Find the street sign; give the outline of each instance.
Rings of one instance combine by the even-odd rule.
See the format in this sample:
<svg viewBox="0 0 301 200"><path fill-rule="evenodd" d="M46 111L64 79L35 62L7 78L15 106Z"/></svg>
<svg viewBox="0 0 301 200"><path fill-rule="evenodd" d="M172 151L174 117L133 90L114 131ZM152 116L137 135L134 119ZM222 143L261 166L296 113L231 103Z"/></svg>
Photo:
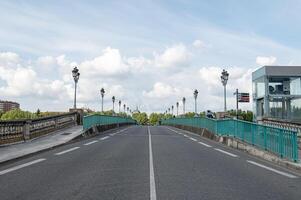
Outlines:
<svg viewBox="0 0 301 200"><path fill-rule="evenodd" d="M238 93L238 97L237 98L238 102L250 102L250 100L249 93Z"/></svg>

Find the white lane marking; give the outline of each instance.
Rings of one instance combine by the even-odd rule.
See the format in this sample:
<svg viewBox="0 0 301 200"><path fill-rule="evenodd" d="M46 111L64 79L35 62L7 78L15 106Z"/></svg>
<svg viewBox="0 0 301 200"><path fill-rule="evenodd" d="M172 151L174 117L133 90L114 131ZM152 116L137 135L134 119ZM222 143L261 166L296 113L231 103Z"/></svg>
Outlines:
<svg viewBox="0 0 301 200"><path fill-rule="evenodd" d="M106 136L102 138L99 140L104 140L109 138L109 136Z"/></svg>
<svg viewBox="0 0 301 200"><path fill-rule="evenodd" d="M99 141L96 140L83 144L87 146L88 145L90 145Z"/></svg>
<svg viewBox="0 0 301 200"><path fill-rule="evenodd" d="M113 136L117 133L120 133L118 132L111 134L108 135Z"/></svg>
<svg viewBox="0 0 301 200"><path fill-rule="evenodd" d="M189 137L189 136L184 134L183 136L185 137Z"/></svg>
<svg viewBox="0 0 301 200"><path fill-rule="evenodd" d="M4 174L20 169L34 164L47 160L44 158L40 158L42 159L39 159L26 163L13 167L7 169L2 171L0 171L0 175L4 175Z"/></svg>
<svg viewBox="0 0 301 200"><path fill-rule="evenodd" d="M76 150L80 148L81 147L75 147L68 149L64 151L57 153L54 154L56 155L60 155Z"/></svg>
<svg viewBox="0 0 301 200"><path fill-rule="evenodd" d="M258 163L253 161L247 160L248 163L252 164L257 166L268 170L276 173L287 177L290 178L298 178L297 176L284 172L274 169L264 165Z"/></svg>
<svg viewBox="0 0 301 200"><path fill-rule="evenodd" d="M156 193L155 178L154 174L153 157L152 146L151 139L151 135L149 125L148 127L149 143L149 161L150 177L150 200L156 200Z"/></svg>
<svg viewBox="0 0 301 200"><path fill-rule="evenodd" d="M239 157L236 155L223 150L217 148L213 148L216 150L227 155L234 157Z"/></svg>
<svg viewBox="0 0 301 200"><path fill-rule="evenodd" d="M194 138L190 137L189 139L193 141L198 141Z"/></svg>
<svg viewBox="0 0 301 200"><path fill-rule="evenodd" d="M200 144L207 147L212 147L212 146L202 142L197 142Z"/></svg>

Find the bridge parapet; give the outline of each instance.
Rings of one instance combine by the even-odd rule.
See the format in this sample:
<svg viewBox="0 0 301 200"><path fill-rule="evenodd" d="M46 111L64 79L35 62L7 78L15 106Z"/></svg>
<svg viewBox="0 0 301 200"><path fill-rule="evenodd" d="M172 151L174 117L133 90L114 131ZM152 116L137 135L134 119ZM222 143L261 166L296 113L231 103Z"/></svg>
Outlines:
<svg viewBox="0 0 301 200"><path fill-rule="evenodd" d="M299 158L298 157L298 148L297 133L296 131L264 125L239 120L229 119L218 120L200 117L195 117L191 118L173 118L161 121L163 125L178 125L187 126L206 129L214 134L221 136L228 136L236 138L242 141L258 147L273 153L279 156L279 157L288 159L297 162Z"/></svg>
<svg viewBox="0 0 301 200"><path fill-rule="evenodd" d="M77 118L78 112L70 112L72 113L67 113L59 115L52 116L35 119L25 120L0 121L0 144L6 144L18 142L27 140L46 134L59 129L72 126L77 124Z"/></svg>

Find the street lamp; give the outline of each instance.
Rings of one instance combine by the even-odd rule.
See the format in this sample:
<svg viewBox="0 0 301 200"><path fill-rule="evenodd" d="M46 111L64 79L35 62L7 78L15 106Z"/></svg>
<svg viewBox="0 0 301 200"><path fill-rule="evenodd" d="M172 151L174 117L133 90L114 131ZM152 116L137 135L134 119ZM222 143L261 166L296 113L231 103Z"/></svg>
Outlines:
<svg viewBox="0 0 301 200"><path fill-rule="evenodd" d="M184 96L182 100L183 106L183 115L185 115L185 106L186 98Z"/></svg>
<svg viewBox="0 0 301 200"><path fill-rule="evenodd" d="M229 75L229 73L224 69L223 69L221 77L221 81L224 87L224 112L228 111L227 110L226 103L226 87Z"/></svg>
<svg viewBox="0 0 301 200"><path fill-rule="evenodd" d="M114 106L115 100L115 96L112 97L113 109L113 114L114 112Z"/></svg>
<svg viewBox="0 0 301 200"><path fill-rule="evenodd" d="M168 114L170 114L170 108L168 108Z"/></svg>
<svg viewBox="0 0 301 200"><path fill-rule="evenodd" d="M75 85L74 101L74 109L76 109L76 99L77 85L79 78L80 74L78 69L79 68L75 67L74 68L72 71L72 75L74 79Z"/></svg>
<svg viewBox="0 0 301 200"><path fill-rule="evenodd" d="M126 112L126 104L123 105L124 111L125 114Z"/></svg>
<svg viewBox="0 0 301 200"><path fill-rule="evenodd" d="M127 107L127 115L129 111L129 107Z"/></svg>
<svg viewBox="0 0 301 200"><path fill-rule="evenodd" d="M177 111L177 115L178 117L178 112L179 102L176 102Z"/></svg>
<svg viewBox="0 0 301 200"><path fill-rule="evenodd" d="M173 114L174 108L173 104L171 108L172 110L172 116Z"/></svg>
<svg viewBox="0 0 301 200"><path fill-rule="evenodd" d="M101 88L100 93L101 93L102 103L102 110L101 110L103 113L103 101L105 92L104 88Z"/></svg>
<svg viewBox="0 0 301 200"><path fill-rule="evenodd" d="M120 113L121 101L120 99L118 103L119 105L119 113Z"/></svg>
<svg viewBox="0 0 301 200"><path fill-rule="evenodd" d="M195 101L195 116L197 116L197 101L198 91L195 89L194 93L193 93Z"/></svg>

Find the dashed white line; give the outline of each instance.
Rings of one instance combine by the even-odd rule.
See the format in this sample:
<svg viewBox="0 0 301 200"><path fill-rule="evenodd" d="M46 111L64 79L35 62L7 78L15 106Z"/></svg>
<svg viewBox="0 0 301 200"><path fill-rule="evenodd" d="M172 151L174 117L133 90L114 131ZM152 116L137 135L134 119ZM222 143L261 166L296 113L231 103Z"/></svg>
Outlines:
<svg viewBox="0 0 301 200"><path fill-rule="evenodd" d="M64 151L57 153L54 154L56 155L60 155L76 150L80 148L81 147L75 147L68 149Z"/></svg>
<svg viewBox="0 0 301 200"><path fill-rule="evenodd" d="M190 137L188 138L193 141L198 141L194 138Z"/></svg>
<svg viewBox="0 0 301 200"><path fill-rule="evenodd" d="M87 146L88 145L89 145L93 144L99 141L96 140L83 144Z"/></svg>
<svg viewBox="0 0 301 200"><path fill-rule="evenodd" d="M238 157L238 156L229 152L216 148L213 148L216 150L220 152L230 156L233 157Z"/></svg>
<svg viewBox="0 0 301 200"><path fill-rule="evenodd" d="M247 160L248 163L252 164L265 169L281 175L285 176L289 178L298 178L297 176L284 172L277 170L261 164L253 161Z"/></svg>
<svg viewBox="0 0 301 200"><path fill-rule="evenodd" d="M109 136L106 136L102 138L99 140L104 140L109 138Z"/></svg>
<svg viewBox="0 0 301 200"><path fill-rule="evenodd" d="M5 174L19 169L35 164L46 160L45 158L41 158L41 159L34 160L30 162L26 163L13 167L9 168L5 170L0 171L0 175L4 175Z"/></svg>
<svg viewBox="0 0 301 200"><path fill-rule="evenodd" d="M207 147L212 147L212 146L202 142L197 142L200 144Z"/></svg>
<svg viewBox="0 0 301 200"><path fill-rule="evenodd" d="M184 134L183 136L185 137L189 137L189 136Z"/></svg>
<svg viewBox="0 0 301 200"><path fill-rule="evenodd" d="M151 140L151 135L149 127L148 127L149 143L149 161L150 177L150 200L156 200L156 193L155 178L154 173L153 160L153 156Z"/></svg>

